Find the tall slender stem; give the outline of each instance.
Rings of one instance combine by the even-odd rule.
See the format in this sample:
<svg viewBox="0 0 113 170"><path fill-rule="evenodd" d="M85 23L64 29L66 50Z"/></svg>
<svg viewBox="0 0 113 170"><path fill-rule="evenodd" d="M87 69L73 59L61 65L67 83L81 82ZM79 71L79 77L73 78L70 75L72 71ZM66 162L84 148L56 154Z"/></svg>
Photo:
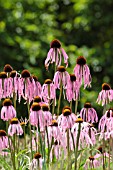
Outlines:
<svg viewBox="0 0 113 170"><path fill-rule="evenodd" d="M78 98L75 102L75 114L77 114L78 101Z"/></svg>
<svg viewBox="0 0 113 170"><path fill-rule="evenodd" d="M70 107L72 111L72 101L70 101Z"/></svg>
<svg viewBox="0 0 113 170"><path fill-rule="evenodd" d="M14 107L16 110L16 94L17 93L13 92L13 99Z"/></svg>
<svg viewBox="0 0 113 170"><path fill-rule="evenodd" d="M49 144L49 139L47 126L46 127L47 140L48 150L48 154L47 163L49 164L50 151Z"/></svg>
<svg viewBox="0 0 113 170"><path fill-rule="evenodd" d="M112 153L112 164L113 162L113 138L111 141L111 145Z"/></svg>
<svg viewBox="0 0 113 170"><path fill-rule="evenodd" d="M52 112L52 117L54 115L55 107L55 99L53 99Z"/></svg>
<svg viewBox="0 0 113 170"><path fill-rule="evenodd" d="M16 170L15 159L16 148L15 143L16 145L16 139L15 141L16 137L16 134L14 134L13 137L13 150L14 148L13 153L13 159L14 161L13 162L15 169Z"/></svg>
<svg viewBox="0 0 113 170"><path fill-rule="evenodd" d="M78 131L76 143L75 156L75 169L73 170L77 170L77 161L78 149L79 143L80 133L81 127L81 123L79 123L78 127L79 125L78 130Z"/></svg>
<svg viewBox="0 0 113 170"><path fill-rule="evenodd" d="M107 153L109 153L108 164L108 170L110 170L110 149L111 141L111 137L108 141L109 149L108 147L109 152Z"/></svg>
<svg viewBox="0 0 113 170"><path fill-rule="evenodd" d="M11 155L12 164L13 166L13 170L17 170L16 169L14 161L13 152L11 145L10 139L8 135L8 142Z"/></svg>
<svg viewBox="0 0 113 170"><path fill-rule="evenodd" d="M67 170L70 170L69 162L70 158L69 160L70 154L69 141L69 129L67 129L67 158L68 164L67 162L68 166L67 164Z"/></svg>
<svg viewBox="0 0 113 170"><path fill-rule="evenodd" d="M31 159L33 159L32 146L32 138L31 125L29 121L29 126L30 138L30 145L31 155ZM29 101L27 101L27 105L28 113L28 118L30 115L30 110Z"/></svg>

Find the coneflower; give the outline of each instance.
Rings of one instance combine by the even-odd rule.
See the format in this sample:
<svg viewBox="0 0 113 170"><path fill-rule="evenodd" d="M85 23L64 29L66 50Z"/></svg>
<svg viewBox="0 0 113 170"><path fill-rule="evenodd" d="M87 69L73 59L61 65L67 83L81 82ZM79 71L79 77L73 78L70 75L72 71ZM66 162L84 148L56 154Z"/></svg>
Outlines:
<svg viewBox="0 0 113 170"><path fill-rule="evenodd" d="M46 126L50 125L50 124L52 120L52 115L50 111L49 110L49 106L47 104L43 104L41 105L44 118L44 126Z"/></svg>
<svg viewBox="0 0 113 170"><path fill-rule="evenodd" d="M87 169L88 169L91 168L89 169L98 168L100 165L100 161L99 160L94 157L96 156L90 156L86 161L85 165L84 163L84 168Z"/></svg>
<svg viewBox="0 0 113 170"><path fill-rule="evenodd" d="M87 64L86 65L86 60L83 56L79 56L76 61L76 65L74 69L74 73L79 83L82 85L82 80L84 80L84 88L88 87L86 86L90 87L91 86L91 82L92 80L89 68Z"/></svg>
<svg viewBox="0 0 113 170"><path fill-rule="evenodd" d="M41 106L39 103L35 102L33 102L33 103L30 110L30 115L29 120L31 124L32 125L38 127L39 125L40 128L44 128L44 117L42 113Z"/></svg>
<svg viewBox="0 0 113 170"><path fill-rule="evenodd" d="M70 107L64 107L62 111L62 113L58 118L58 124L61 129L65 131L67 129L73 128L72 127L74 124L77 118L75 114L73 113L72 112Z"/></svg>
<svg viewBox="0 0 113 170"><path fill-rule="evenodd" d="M74 100L74 101L78 99L79 97L80 83L76 80L76 76L74 74L70 74L70 78L67 85L66 93L66 97L69 102L73 100Z"/></svg>
<svg viewBox="0 0 113 170"><path fill-rule="evenodd" d="M6 132L7 131L1 130L0 131L0 150L7 148L8 148L8 138Z"/></svg>
<svg viewBox="0 0 113 170"><path fill-rule="evenodd" d="M56 97L56 91L55 86L51 79L46 79L42 87L42 90L41 95L44 101L44 102L49 103L51 99L55 99Z"/></svg>
<svg viewBox="0 0 113 170"><path fill-rule="evenodd" d="M55 73L53 81L55 85L56 90L57 88L60 89L60 88L61 82L63 87L65 90L67 87L67 83L69 82L70 76L68 72L67 72L65 67L63 66L59 66L56 73Z"/></svg>
<svg viewBox="0 0 113 170"><path fill-rule="evenodd" d="M113 91L110 86L109 84L105 83L103 83L102 86L102 90L99 94L97 99L97 103L99 104L103 104L101 105L103 106L107 104L113 100Z"/></svg>
<svg viewBox="0 0 113 170"><path fill-rule="evenodd" d="M84 108L81 109L80 114L81 117L84 121L92 123L97 123L98 121L98 117L96 111L91 105L92 104L88 102L84 104Z"/></svg>
<svg viewBox="0 0 113 170"><path fill-rule="evenodd" d="M30 170L35 170L40 169L41 170L43 165L43 161L44 161L41 154L37 152L37 153L34 154L34 157L30 165Z"/></svg>
<svg viewBox="0 0 113 170"><path fill-rule="evenodd" d="M80 125L80 130L79 145L78 144L79 148L83 148L85 146L93 145L93 143L89 135L89 126L90 124L86 122L85 121L84 123L82 118L77 118L74 125L73 126L71 130L72 134L73 134L75 143L76 143L78 133L79 129L79 123Z"/></svg>
<svg viewBox="0 0 113 170"><path fill-rule="evenodd" d="M12 120L11 118L10 124L8 128L8 134L9 136L13 136L14 134L18 135L22 135L23 134L23 130L18 120L18 118L13 118Z"/></svg>
<svg viewBox="0 0 113 170"><path fill-rule="evenodd" d="M27 70L23 70L21 74L21 78L19 80L19 87L18 91L19 101L20 102L22 96L25 100L26 100L30 102L31 101L32 101L34 96L35 82L34 82L32 77L31 76L29 71Z"/></svg>
<svg viewBox="0 0 113 170"><path fill-rule="evenodd" d="M52 41L50 45L50 49L47 55L47 57L45 61L45 66L47 70L49 66L49 64L55 63L56 66L60 66L62 62L62 55L64 58L64 64L65 62L67 68L68 64L68 56L65 51L61 46L61 42L58 40L56 39Z"/></svg>
<svg viewBox="0 0 113 170"><path fill-rule="evenodd" d="M32 76L34 83L33 82L34 86L34 97L37 96L41 96L41 92L42 88L40 82L38 81L38 77L34 75Z"/></svg>
<svg viewBox="0 0 113 170"><path fill-rule="evenodd" d="M0 72L0 99L8 97L7 95L8 91L8 89L9 89L7 85L8 85L8 81L6 72Z"/></svg>
<svg viewBox="0 0 113 170"><path fill-rule="evenodd" d="M11 100L7 98L7 100L6 98L3 102L3 106L1 110L1 119L4 119L2 120L7 121L15 117L16 117L16 111L12 104L12 101Z"/></svg>

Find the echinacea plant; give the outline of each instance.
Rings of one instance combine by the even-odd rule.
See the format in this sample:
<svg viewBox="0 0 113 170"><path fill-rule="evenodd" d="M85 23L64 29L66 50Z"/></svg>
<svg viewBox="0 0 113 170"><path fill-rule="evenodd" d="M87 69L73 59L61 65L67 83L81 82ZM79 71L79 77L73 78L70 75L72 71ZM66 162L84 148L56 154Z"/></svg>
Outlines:
<svg viewBox="0 0 113 170"><path fill-rule="evenodd" d="M111 170L113 165L113 108L108 106L113 100L113 91L108 83L102 83L102 90L99 94L96 103L101 104L103 108L103 116L93 108L93 99L91 102L85 102L83 109L80 104L81 100L81 94L84 95L81 91L91 86L92 80L90 70L87 64L86 57L80 56L75 59L76 64L74 68L74 73L70 73L68 68L68 56L62 47L61 42L55 38L51 43L49 52L45 61L45 66L47 70L50 64L54 66L54 71L53 80L48 76L42 85L36 75L32 75L29 71L25 69L22 71L13 70L12 66L8 64L5 65L3 70L0 74L0 98L2 103L0 116L3 123L5 123L5 129L1 128L0 133L0 168L4 169L23 170L59 170L57 169L64 170ZM20 105L23 105L23 102L26 107L26 111L22 110L21 117L18 114ZM86 94L85 101L89 100ZM84 88L80 88L83 84ZM73 107L75 110L73 113Z"/></svg>

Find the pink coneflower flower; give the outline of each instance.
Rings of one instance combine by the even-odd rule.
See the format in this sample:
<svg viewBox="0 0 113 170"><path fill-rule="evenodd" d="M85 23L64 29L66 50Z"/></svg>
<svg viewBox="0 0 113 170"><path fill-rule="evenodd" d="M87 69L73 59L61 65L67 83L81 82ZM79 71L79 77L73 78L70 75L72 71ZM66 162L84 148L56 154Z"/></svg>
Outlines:
<svg viewBox="0 0 113 170"><path fill-rule="evenodd" d="M43 113L41 109L41 105L39 103L35 102L33 102L33 103L30 110L30 115L29 120L31 124L32 125L38 127L40 127L41 130L43 130L45 126L45 118Z"/></svg>
<svg viewBox="0 0 113 170"><path fill-rule="evenodd" d="M5 131L4 130L0 130L0 150L7 148L8 148L8 138Z"/></svg>
<svg viewBox="0 0 113 170"><path fill-rule="evenodd" d="M35 153L34 155L34 159L32 161L30 165L30 170L35 170L40 169L41 170L43 165L43 161L44 161L42 158L41 154L39 153Z"/></svg>
<svg viewBox="0 0 113 170"><path fill-rule="evenodd" d="M42 118L42 112L40 104L36 102L33 102L33 103L30 110L30 119L29 117L31 125L37 126L38 125L39 117L40 115Z"/></svg>
<svg viewBox="0 0 113 170"><path fill-rule="evenodd" d="M84 108L82 108L80 112L80 116L83 120L87 122L93 123L97 122L96 123L98 122L98 117L96 112L94 108L92 108L91 103L86 103L84 104Z"/></svg>
<svg viewBox="0 0 113 170"><path fill-rule="evenodd" d="M4 88L4 96L5 94L4 98L9 97L11 97L12 90L11 92L12 88L12 86L9 76L10 78L10 74L13 70L14 69L10 66L12 65L6 64L4 67L4 71L7 75L7 79L5 81L7 80L7 83L5 83Z"/></svg>
<svg viewBox="0 0 113 170"><path fill-rule="evenodd" d="M49 66L49 64L54 63L55 63L56 66L60 66L62 61L62 55L64 58L64 64L65 62L67 68L68 64L68 56L64 50L61 46L61 44L59 40L56 39L52 41L50 45L50 49L47 55L47 57L45 61L45 66L47 70Z"/></svg>
<svg viewBox="0 0 113 170"><path fill-rule="evenodd" d="M31 80L34 80L34 84L33 82L34 86L34 96L32 97L38 96L42 95L41 94L42 87L41 86L40 82L39 82L37 77L33 75L32 77L33 79Z"/></svg>
<svg viewBox="0 0 113 170"><path fill-rule="evenodd" d="M23 70L21 74L21 78L19 80L19 87L18 91L19 101L20 102L22 96L25 100L26 100L30 102L31 101L33 100L34 94L34 90L35 84L34 86L35 81L34 83L32 76L31 78L30 73L28 70Z"/></svg>
<svg viewBox="0 0 113 170"><path fill-rule="evenodd" d="M1 110L1 119L4 119L2 120L7 121L15 117L16 117L16 111L14 107L12 105L12 101L9 99L5 99L3 102L3 106Z"/></svg>
<svg viewBox="0 0 113 170"><path fill-rule="evenodd" d="M52 123L47 127L48 131L49 140L50 142L48 143L51 143L52 139L52 137L56 140L61 142L62 143L66 142L63 140L63 139L61 131L59 127L58 126L58 122L56 120L52 120Z"/></svg>
<svg viewBox="0 0 113 170"><path fill-rule="evenodd" d="M105 138L105 140L110 139L108 138L113 138L113 110L111 107L110 109L105 112L105 113L101 118L99 122L99 127L100 135L100 139Z"/></svg>
<svg viewBox="0 0 113 170"><path fill-rule="evenodd" d="M17 118L13 118L13 120L12 118L9 126L8 129L8 134L9 136L13 136L14 134L18 135L22 135L23 134L23 130Z"/></svg>
<svg viewBox="0 0 113 170"><path fill-rule="evenodd" d="M51 99L55 99L56 97L56 91L55 86L51 79L46 79L42 87L42 91L41 95L43 100L44 100L44 102L48 103Z"/></svg>
<svg viewBox="0 0 113 170"><path fill-rule="evenodd" d="M103 106L107 104L113 100L113 91L110 86L109 84L105 83L103 83L102 86L102 90L99 94L97 99L97 103L99 104L103 104L101 105Z"/></svg>
<svg viewBox="0 0 113 170"><path fill-rule="evenodd" d="M100 146L97 150L101 153L96 153L94 157L98 159L101 163L102 165L103 163L102 164L103 161L103 154L105 158L109 158L111 155L108 153L104 151L104 154L103 151L102 146Z"/></svg>
<svg viewBox="0 0 113 170"><path fill-rule="evenodd" d="M74 74L70 74L70 78L67 85L66 94L67 99L69 102L73 100L75 101L76 100L79 98L79 94L80 84L76 79L76 76Z"/></svg>
<svg viewBox="0 0 113 170"><path fill-rule="evenodd" d="M73 126L71 130L72 133L74 138L75 144L76 142L76 141L78 133L79 127L79 122L81 127L80 131L79 146L80 149L82 147L83 149L84 145L93 145L92 141L89 135L89 130L86 129L89 128L88 125L89 127L89 123L85 122L84 123L82 118L77 118L74 125Z"/></svg>
<svg viewBox="0 0 113 170"><path fill-rule="evenodd" d="M49 106L46 104L42 104L41 107L42 107L42 111L44 116L44 126L46 126L50 125L50 124L52 120L52 115L50 111L49 110Z"/></svg>
<svg viewBox="0 0 113 170"><path fill-rule="evenodd" d="M74 73L79 83L82 85L82 80L84 80L84 88L88 87L86 86L90 87L91 85L91 79L92 81L90 72L89 68L86 63L86 59L82 56L79 56L76 61L77 64L76 65L74 69Z"/></svg>
<svg viewBox="0 0 113 170"><path fill-rule="evenodd" d="M50 156L51 162L55 156L56 159L59 159L61 156L62 152L61 148L62 150L61 144L60 146L60 141L59 143L56 139L53 145L50 153Z"/></svg>
<svg viewBox="0 0 113 170"><path fill-rule="evenodd" d="M96 156L90 156L86 161L85 165L84 163L84 168L86 169L90 169L97 168L101 165L99 161L94 157Z"/></svg>
<svg viewBox="0 0 113 170"><path fill-rule="evenodd" d="M59 70L55 73L53 81L55 85L56 90L57 88L60 89L60 88L61 82L63 87L65 90L67 87L68 81L69 83L70 76L68 72L66 70L64 66L59 66L57 70Z"/></svg>
<svg viewBox="0 0 113 170"><path fill-rule="evenodd" d="M9 97L13 97L14 96L14 92L16 96L17 96L19 85L19 77L20 79L19 75L16 70L14 70L10 72L10 77L8 78L9 88Z"/></svg>
<svg viewBox="0 0 113 170"><path fill-rule="evenodd" d="M77 118L75 114L71 112L71 108L67 106L66 105L63 109L62 114L59 116L57 122L58 120L58 124L61 129L65 131L67 129L73 128L71 127L74 125L75 121Z"/></svg>
<svg viewBox="0 0 113 170"><path fill-rule="evenodd" d="M8 97L7 96L7 89L8 81L6 72L0 72L0 99Z"/></svg>

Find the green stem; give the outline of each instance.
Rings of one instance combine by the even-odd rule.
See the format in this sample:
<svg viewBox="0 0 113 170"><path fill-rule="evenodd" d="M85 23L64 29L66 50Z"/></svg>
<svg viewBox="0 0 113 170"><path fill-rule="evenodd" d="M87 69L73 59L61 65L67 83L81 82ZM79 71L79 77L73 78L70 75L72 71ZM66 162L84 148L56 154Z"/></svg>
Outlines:
<svg viewBox="0 0 113 170"><path fill-rule="evenodd" d="M53 103L52 110L52 116L53 116L55 112L54 113L55 109L55 99L53 99Z"/></svg>
<svg viewBox="0 0 113 170"><path fill-rule="evenodd" d="M74 151L75 153L75 146L73 134L71 131L70 129L70 131L71 135L73 144Z"/></svg>
<svg viewBox="0 0 113 170"><path fill-rule="evenodd" d="M60 80L60 93L58 103L57 115L59 115L60 111L60 106L61 102L62 92L63 88L62 90L63 86L62 88L62 80Z"/></svg>
<svg viewBox="0 0 113 170"><path fill-rule="evenodd" d="M29 121L29 126L30 138L30 145L31 155L31 159L33 159L32 144L32 138L31 125ZM27 101L27 105L28 113L28 117L30 117L30 110L29 101Z"/></svg>
<svg viewBox="0 0 113 170"><path fill-rule="evenodd" d="M25 129L25 125L23 125L24 137L24 147L26 150L26 134Z"/></svg>
<svg viewBox="0 0 113 170"><path fill-rule="evenodd" d="M78 102L78 98L75 102L75 113L77 116L77 112Z"/></svg>
<svg viewBox="0 0 113 170"><path fill-rule="evenodd" d="M90 143L90 154L92 157L92 145ZM91 127L89 127L89 136L91 139Z"/></svg>
<svg viewBox="0 0 113 170"><path fill-rule="evenodd" d="M16 110L16 94L17 93L13 92L13 99L14 107Z"/></svg>
<svg viewBox="0 0 113 170"><path fill-rule="evenodd" d="M49 143L49 139L47 127L46 125L46 129L47 139L48 151L48 155L47 162L49 166L49 162L50 152Z"/></svg>
<svg viewBox="0 0 113 170"><path fill-rule="evenodd" d="M79 125L78 130L78 131L76 143L75 158L75 169L73 170L77 170L77 161L78 149L79 143L80 133L81 127L81 123L79 123L78 127Z"/></svg>
<svg viewBox="0 0 113 170"><path fill-rule="evenodd" d="M69 162L70 158L70 154L69 143L69 129L67 129L67 159L68 163L67 161L68 166L67 164L67 170L70 170Z"/></svg>
<svg viewBox="0 0 113 170"><path fill-rule="evenodd" d="M9 148L11 155L11 159L13 167L13 170L16 170L14 161L13 152L11 148L12 148L10 144L10 140L8 135L8 140Z"/></svg>
<svg viewBox="0 0 113 170"><path fill-rule="evenodd" d="M111 142L112 156L112 164L113 162L113 138Z"/></svg>
<svg viewBox="0 0 113 170"><path fill-rule="evenodd" d="M110 170L110 149L111 141L110 143L111 139L111 137L108 141L109 149L108 147L109 152L107 153L109 153L108 164L108 170Z"/></svg>
<svg viewBox="0 0 113 170"><path fill-rule="evenodd" d="M70 107L72 111L72 101L70 101Z"/></svg>
<svg viewBox="0 0 113 170"><path fill-rule="evenodd" d="M16 134L14 134L13 139L13 149L14 147L13 156L13 162L15 169L16 170L15 160L16 148L15 143L16 145L15 141L16 142L15 138L16 140Z"/></svg>

